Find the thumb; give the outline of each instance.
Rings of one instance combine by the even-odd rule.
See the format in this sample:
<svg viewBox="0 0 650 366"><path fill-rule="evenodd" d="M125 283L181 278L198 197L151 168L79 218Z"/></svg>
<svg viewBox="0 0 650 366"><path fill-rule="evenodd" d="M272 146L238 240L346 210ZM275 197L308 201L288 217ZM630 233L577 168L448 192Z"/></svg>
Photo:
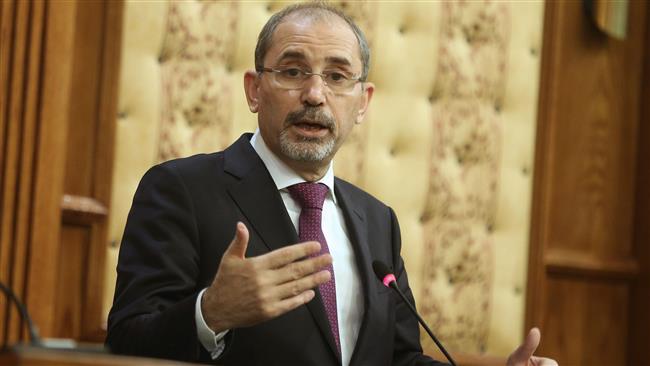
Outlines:
<svg viewBox="0 0 650 366"><path fill-rule="evenodd" d="M539 344L541 336L540 332L538 328L535 327L530 330L523 343L512 353L508 359L507 366L526 366L529 364L529 360L537 348Z"/></svg>
<svg viewBox="0 0 650 366"><path fill-rule="evenodd" d="M235 236L227 249L224 254L225 255L235 256L244 259L248 244L249 238L249 234L248 230L245 225L241 222L237 222L236 227Z"/></svg>

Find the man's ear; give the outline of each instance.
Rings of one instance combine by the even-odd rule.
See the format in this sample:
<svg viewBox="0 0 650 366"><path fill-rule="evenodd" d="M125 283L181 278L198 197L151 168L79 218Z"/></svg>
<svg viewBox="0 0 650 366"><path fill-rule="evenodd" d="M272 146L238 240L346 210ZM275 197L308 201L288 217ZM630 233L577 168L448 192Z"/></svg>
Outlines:
<svg viewBox="0 0 650 366"><path fill-rule="evenodd" d="M258 89L259 85L259 76L257 72L253 70L247 70L244 75L244 88L249 109L253 113L257 113L259 108L259 103L258 101L259 93Z"/></svg>
<svg viewBox="0 0 650 366"><path fill-rule="evenodd" d="M365 116L374 92L374 84L370 82L363 82L363 94L362 99L360 102L358 113L356 117L355 124L361 124Z"/></svg>

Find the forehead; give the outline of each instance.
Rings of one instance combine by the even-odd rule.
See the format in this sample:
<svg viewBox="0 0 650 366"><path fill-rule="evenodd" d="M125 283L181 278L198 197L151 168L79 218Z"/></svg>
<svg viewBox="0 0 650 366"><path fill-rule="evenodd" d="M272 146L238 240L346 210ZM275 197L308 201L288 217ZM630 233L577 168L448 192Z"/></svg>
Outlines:
<svg viewBox="0 0 650 366"><path fill-rule="evenodd" d="M307 61L314 62L333 60L347 60L351 67L361 68L360 51L357 38L347 22L335 15L323 14L318 15L290 14L276 28L271 41L271 45L265 57L265 63L276 63L286 58L303 58Z"/></svg>

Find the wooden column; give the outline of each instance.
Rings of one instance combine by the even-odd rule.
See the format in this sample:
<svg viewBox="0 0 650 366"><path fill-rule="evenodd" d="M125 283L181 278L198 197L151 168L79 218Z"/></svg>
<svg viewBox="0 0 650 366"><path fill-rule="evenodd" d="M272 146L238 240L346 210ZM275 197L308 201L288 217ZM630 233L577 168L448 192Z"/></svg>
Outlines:
<svg viewBox="0 0 650 366"><path fill-rule="evenodd" d="M636 190L638 161L637 148L639 128L644 121L640 108L648 103L642 99L643 54L647 54L647 2L630 1L627 39L621 41L610 38L598 31L585 14L581 1L548 1L546 7L539 107L526 321L527 326L540 326L542 330L542 344L538 353L553 357L564 365L630 365L628 351L632 340L628 338L631 325L635 320L630 310L635 299L630 295L647 261L636 257L636 247L643 244L634 241L635 209L640 193Z"/></svg>

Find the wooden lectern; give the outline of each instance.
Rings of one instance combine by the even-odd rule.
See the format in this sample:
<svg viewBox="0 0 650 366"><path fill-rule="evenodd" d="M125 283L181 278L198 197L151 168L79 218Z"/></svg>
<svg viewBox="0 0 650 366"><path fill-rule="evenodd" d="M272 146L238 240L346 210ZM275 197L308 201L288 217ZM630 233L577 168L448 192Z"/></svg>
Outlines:
<svg viewBox="0 0 650 366"><path fill-rule="evenodd" d="M15 346L5 350L0 353L0 366L9 366L125 366L129 365L148 366L187 366L192 364L180 362L146 358L114 355L106 353L90 352L86 352L74 350L54 350L45 348L21 346Z"/></svg>

